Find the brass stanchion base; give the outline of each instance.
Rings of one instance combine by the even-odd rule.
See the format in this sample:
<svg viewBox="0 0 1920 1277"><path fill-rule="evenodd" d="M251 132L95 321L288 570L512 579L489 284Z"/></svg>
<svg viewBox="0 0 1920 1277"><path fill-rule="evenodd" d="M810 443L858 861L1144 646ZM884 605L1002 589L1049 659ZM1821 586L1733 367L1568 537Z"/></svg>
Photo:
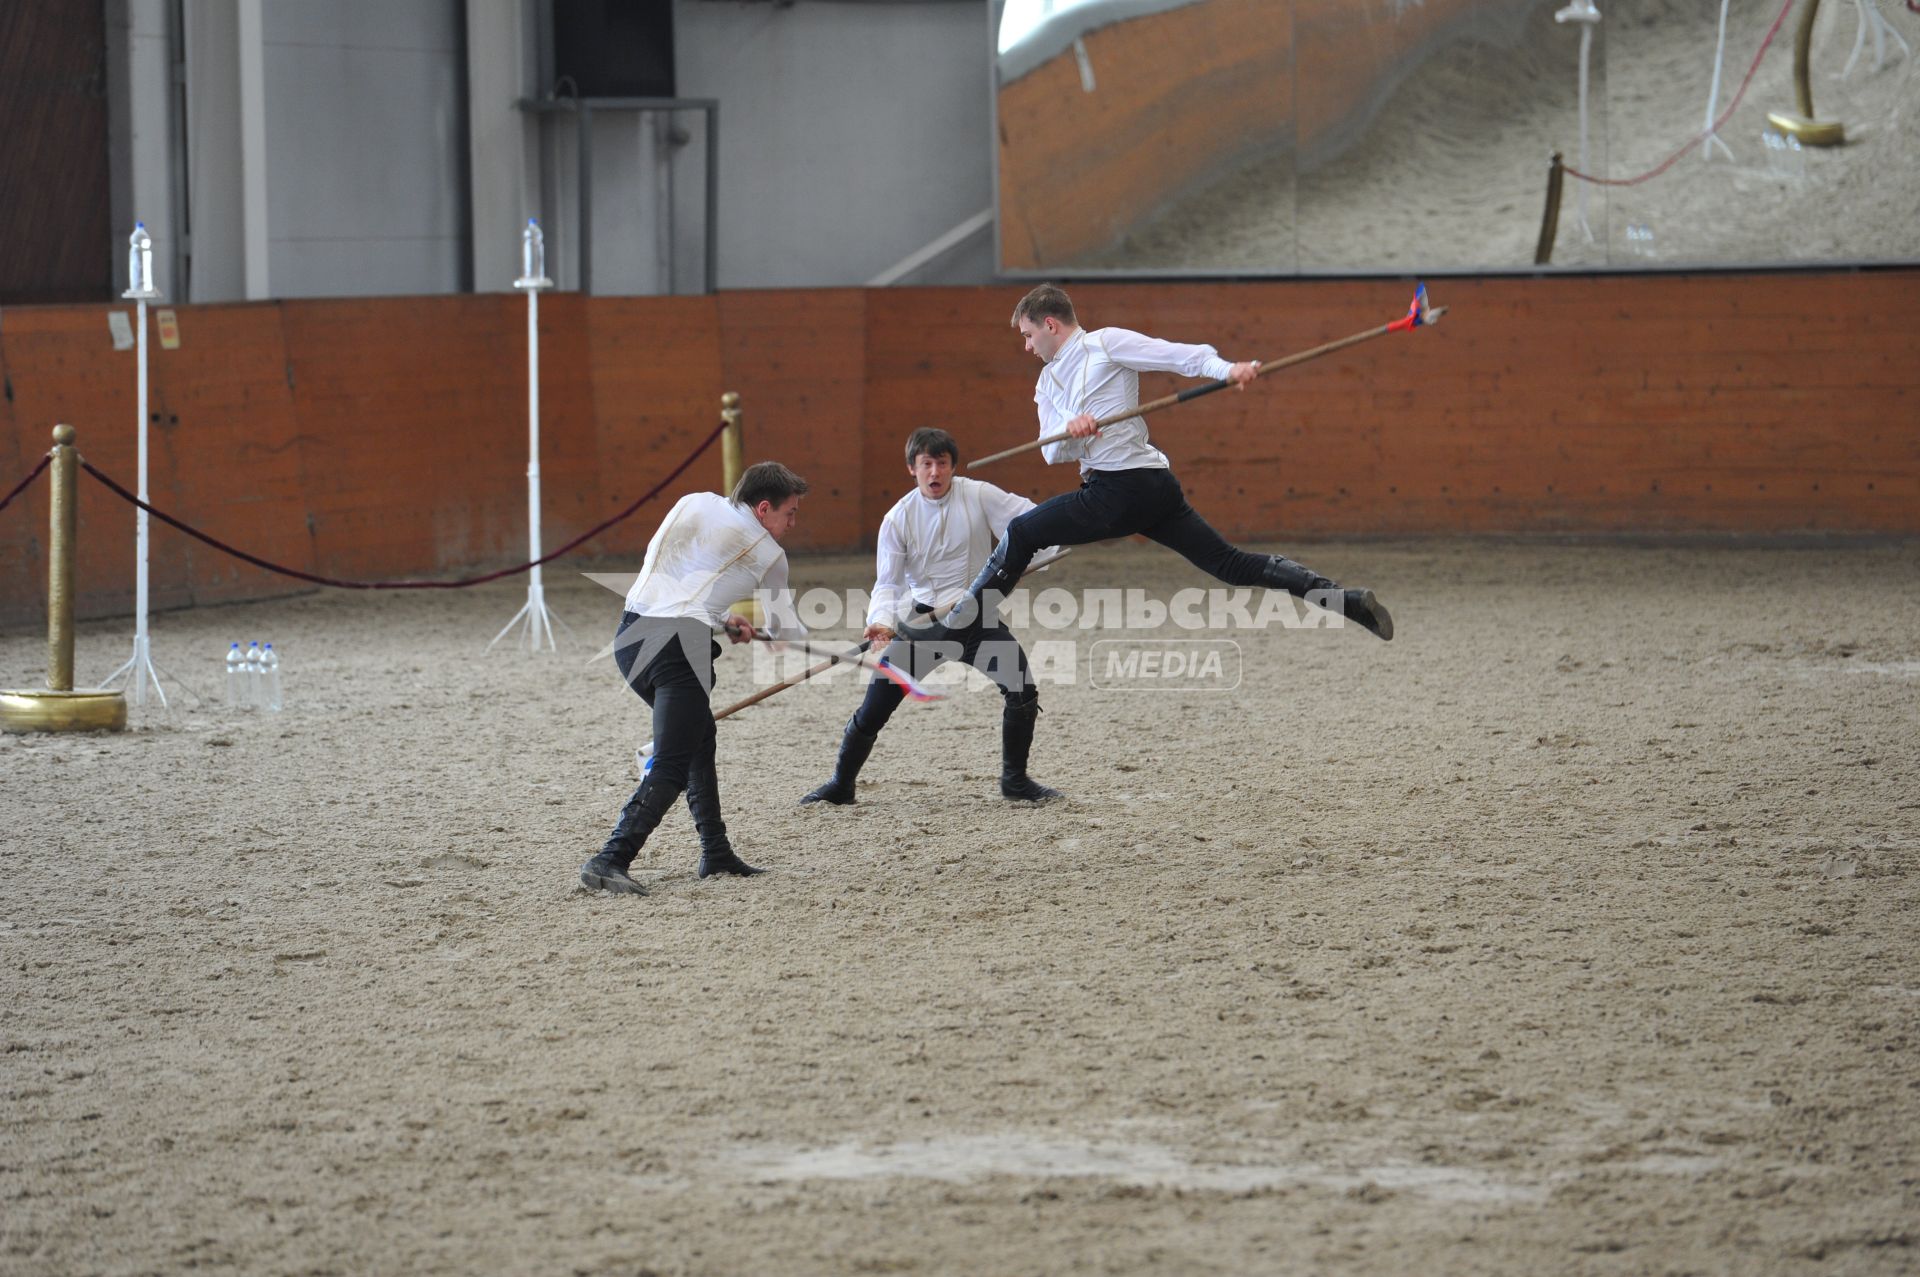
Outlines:
<svg viewBox="0 0 1920 1277"><path fill-rule="evenodd" d="M127 724L127 707L124 695L118 692L29 690L0 690L0 730L13 733L50 732L123 731Z"/></svg>
<svg viewBox="0 0 1920 1277"><path fill-rule="evenodd" d="M1809 119L1796 114L1784 112L1768 112L1767 120L1779 132L1793 136L1806 146L1830 147L1845 144L1844 124L1837 121L1822 121Z"/></svg>

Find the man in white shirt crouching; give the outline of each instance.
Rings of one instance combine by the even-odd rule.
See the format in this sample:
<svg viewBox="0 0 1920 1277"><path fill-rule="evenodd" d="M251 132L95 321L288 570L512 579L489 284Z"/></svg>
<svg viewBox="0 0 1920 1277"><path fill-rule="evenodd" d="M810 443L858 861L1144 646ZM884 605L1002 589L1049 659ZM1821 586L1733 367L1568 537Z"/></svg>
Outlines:
<svg viewBox="0 0 1920 1277"><path fill-rule="evenodd" d="M725 611L732 600L761 597L768 620L757 633L772 638L805 637L792 604L786 555L779 542L794 526L807 482L782 464L764 461L745 470L729 499L714 493L691 493L676 503L650 541L642 569L628 595L613 654L624 680L651 707L655 756L601 852L580 868L581 883L591 889L640 894L644 890L627 873L640 848L684 791L702 849L697 876L759 874L734 852L721 814L716 765L716 732L710 704L714 658L721 653L714 633L724 630L735 644L752 640L757 631L746 618Z"/></svg>
<svg viewBox="0 0 1920 1277"><path fill-rule="evenodd" d="M1023 648L1004 623L983 624L976 608L967 624L913 623L960 594L986 563L994 543L1012 520L1034 508L1034 502L987 483L954 475L960 452L950 433L926 427L914 432L906 444L907 465L916 485L884 516L878 539L876 579L864 638L876 649L885 648L884 660L921 679L946 662L960 659L995 681L1003 698L1001 795L1008 800L1036 802L1062 797L1059 792L1033 781L1026 773L1040 703ZM879 734L905 696L902 688L887 679L870 681L864 700L847 723L833 777L803 797L801 803L853 804L856 779Z"/></svg>

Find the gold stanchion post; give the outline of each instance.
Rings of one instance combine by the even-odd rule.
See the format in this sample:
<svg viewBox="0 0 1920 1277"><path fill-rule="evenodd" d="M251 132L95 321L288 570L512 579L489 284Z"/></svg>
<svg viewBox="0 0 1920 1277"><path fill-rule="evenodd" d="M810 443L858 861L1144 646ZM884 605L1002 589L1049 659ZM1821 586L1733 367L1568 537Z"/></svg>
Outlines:
<svg viewBox="0 0 1920 1277"><path fill-rule="evenodd" d="M1810 71L1810 47L1819 0L1807 0L1797 29L1794 53L1794 77L1798 114L1786 112L1768 112L1768 122L1781 133L1793 135L1805 146L1840 146L1845 140L1844 125L1838 121L1821 121L1816 118L1812 101Z"/></svg>
<svg viewBox="0 0 1920 1277"><path fill-rule="evenodd" d="M0 729L11 732L125 730L128 708L121 692L73 691L74 550L77 530L77 455L74 448L75 430L63 423L54 427L51 478L48 584L48 689L0 691Z"/></svg>
<svg viewBox="0 0 1920 1277"><path fill-rule="evenodd" d="M730 391L723 394L721 416L725 426L722 436L723 492L730 496L743 471L740 421L739 394Z"/></svg>
<svg viewBox="0 0 1920 1277"><path fill-rule="evenodd" d="M723 493L730 497L742 474L741 412L738 393L729 391L723 394L721 416L725 425L721 439L723 474ZM762 624L763 618L757 603L752 600L743 600L735 603L730 610L745 617L755 625Z"/></svg>

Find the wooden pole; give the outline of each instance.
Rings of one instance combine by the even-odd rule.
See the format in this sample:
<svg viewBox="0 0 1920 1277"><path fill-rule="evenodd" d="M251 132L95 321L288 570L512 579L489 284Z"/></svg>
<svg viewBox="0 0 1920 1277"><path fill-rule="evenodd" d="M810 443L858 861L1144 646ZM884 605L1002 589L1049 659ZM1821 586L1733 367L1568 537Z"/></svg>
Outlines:
<svg viewBox="0 0 1920 1277"><path fill-rule="evenodd" d="M837 664L845 663L868 651L871 645L865 640L842 656L830 658L816 663L797 675L758 691L715 712L712 717L717 722L823 673ZM963 599L956 599L934 609L923 618L928 625L936 622L957 607ZM1031 565L1022 578L1055 563L1072 551L1070 547Z"/></svg>
<svg viewBox="0 0 1920 1277"><path fill-rule="evenodd" d="M1362 343L1408 326L1404 318L1270 362L1261 362L1255 373L1256 378ZM1236 383L1221 379L1183 390L1097 420L1095 424L1096 430L1215 392ZM973 469L1015 456L1070 437L1069 432L1062 431L970 461L967 468ZM1435 323L1446 311L1446 307L1434 307L1422 316L1421 324Z"/></svg>

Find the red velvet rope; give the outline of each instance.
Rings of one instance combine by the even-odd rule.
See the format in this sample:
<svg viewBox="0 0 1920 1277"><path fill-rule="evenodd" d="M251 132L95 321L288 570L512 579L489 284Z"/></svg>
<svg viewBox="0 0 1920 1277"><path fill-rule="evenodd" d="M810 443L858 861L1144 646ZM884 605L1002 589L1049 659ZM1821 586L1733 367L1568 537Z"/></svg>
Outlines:
<svg viewBox="0 0 1920 1277"><path fill-rule="evenodd" d="M1785 4L1769 30L1737 92L1725 111L1710 127L1692 138L1652 170L1630 179L1616 179L1593 176L1569 166L1563 168L1567 175L1596 185L1613 186L1630 186L1639 184L1663 173L1690 150L1718 132L1727 122L1744 96L1767 50L1783 24L1795 1L1787 0ZM1910 8L1915 0L1908 0Z"/></svg>
<svg viewBox="0 0 1920 1277"><path fill-rule="evenodd" d="M19 482L4 498L0 498L0 511L2 511L48 468L51 462L51 453L42 457L38 465Z"/></svg>
<svg viewBox="0 0 1920 1277"><path fill-rule="evenodd" d="M142 501L81 457L81 467L112 492L161 521L211 547L250 564L284 576L334 588L381 590L466 588L523 572L561 557L630 516L672 484L677 478L717 440L726 426L723 422L682 462L660 482L620 512L538 559L475 577L449 581L352 581L322 576L276 564L233 547L190 526Z"/></svg>

